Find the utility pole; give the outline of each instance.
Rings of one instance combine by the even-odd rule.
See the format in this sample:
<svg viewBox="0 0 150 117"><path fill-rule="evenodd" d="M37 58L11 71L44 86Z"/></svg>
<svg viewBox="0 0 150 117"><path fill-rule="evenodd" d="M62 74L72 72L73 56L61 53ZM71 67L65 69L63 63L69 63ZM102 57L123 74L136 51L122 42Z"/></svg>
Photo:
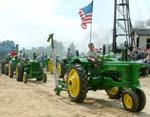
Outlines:
<svg viewBox="0 0 150 117"><path fill-rule="evenodd" d="M117 0L114 0L114 20L113 33L113 41L112 48L114 53L118 52L117 51L116 38L117 38L116 29L116 20L117 6Z"/></svg>
<svg viewBox="0 0 150 117"><path fill-rule="evenodd" d="M113 41L112 45L113 51L115 54L117 51L117 43L121 42L121 38L122 39L127 42L128 46L128 48L133 48L134 38L132 38L132 26L130 16L129 1L130 0L114 0L114 19L113 34Z"/></svg>

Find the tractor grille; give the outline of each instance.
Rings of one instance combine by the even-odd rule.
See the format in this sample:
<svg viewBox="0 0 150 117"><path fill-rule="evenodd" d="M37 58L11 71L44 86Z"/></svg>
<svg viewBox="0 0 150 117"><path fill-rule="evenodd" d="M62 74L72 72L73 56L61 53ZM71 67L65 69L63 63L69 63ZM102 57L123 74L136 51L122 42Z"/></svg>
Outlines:
<svg viewBox="0 0 150 117"><path fill-rule="evenodd" d="M41 70L40 63L38 62L32 62L31 67L31 71L35 72L39 72Z"/></svg>

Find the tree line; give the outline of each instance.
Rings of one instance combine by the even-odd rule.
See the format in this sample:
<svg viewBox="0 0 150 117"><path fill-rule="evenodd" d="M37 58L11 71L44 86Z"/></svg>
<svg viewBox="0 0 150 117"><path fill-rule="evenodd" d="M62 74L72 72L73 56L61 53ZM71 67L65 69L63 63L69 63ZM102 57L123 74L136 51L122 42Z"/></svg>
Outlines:
<svg viewBox="0 0 150 117"><path fill-rule="evenodd" d="M15 42L13 41L8 40L0 42L0 56L2 56L6 55L12 50L16 48Z"/></svg>
<svg viewBox="0 0 150 117"><path fill-rule="evenodd" d="M26 47L19 49L21 50L27 55L31 58L33 57L33 53L37 53L35 54L39 55L43 53L49 57L51 53L52 49L51 44L49 46L45 47L33 47L30 49L24 48ZM65 47L63 43L59 41L55 40L54 41L55 52L56 56L65 56L67 52L67 48L70 48L73 53L75 52L76 48L73 42L67 47ZM8 40L0 42L0 56L4 56L8 54L11 50L16 49L16 43L14 41L10 40Z"/></svg>

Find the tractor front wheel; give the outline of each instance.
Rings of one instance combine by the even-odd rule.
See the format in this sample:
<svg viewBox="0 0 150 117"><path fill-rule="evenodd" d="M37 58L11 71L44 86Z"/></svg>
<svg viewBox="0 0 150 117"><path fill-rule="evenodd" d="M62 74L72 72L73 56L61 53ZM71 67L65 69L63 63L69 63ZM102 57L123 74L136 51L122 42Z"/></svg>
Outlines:
<svg viewBox="0 0 150 117"><path fill-rule="evenodd" d="M138 109L138 98L136 94L133 90L128 89L124 90L124 91L122 95L122 100L124 108L128 111L132 112L136 112Z"/></svg>
<svg viewBox="0 0 150 117"><path fill-rule="evenodd" d="M19 65L16 67L16 80L18 81L22 81L23 79L23 72L24 74L23 70L23 66Z"/></svg>
<svg viewBox="0 0 150 117"><path fill-rule="evenodd" d="M47 74L45 73L43 73L43 81L44 83L47 82Z"/></svg>
<svg viewBox="0 0 150 117"><path fill-rule="evenodd" d="M23 82L26 83L27 83L28 77L28 75L25 71L23 77Z"/></svg>
<svg viewBox="0 0 150 117"><path fill-rule="evenodd" d="M118 87L112 87L111 89L107 89L105 90L110 99L120 99L121 97L121 89Z"/></svg>
<svg viewBox="0 0 150 117"><path fill-rule="evenodd" d="M88 91L87 83L87 79L86 75L87 76L84 69L79 65L75 65L71 67L68 72L67 77L67 81L68 93L72 101L79 103L83 102L83 101L85 98Z"/></svg>
<svg viewBox="0 0 150 117"><path fill-rule="evenodd" d="M14 72L13 68L13 64L12 63L9 63L8 67L9 65L9 71L8 69L9 73L9 77L12 78L13 78L13 70Z"/></svg>
<svg viewBox="0 0 150 117"><path fill-rule="evenodd" d="M1 73L4 74L5 72L5 62L3 61L1 61Z"/></svg>
<svg viewBox="0 0 150 117"><path fill-rule="evenodd" d="M8 64L5 64L5 67L4 71L5 75L8 75L8 71L9 67L8 69Z"/></svg>
<svg viewBox="0 0 150 117"><path fill-rule="evenodd" d="M141 89L137 88L139 89L136 89L136 93L138 98L138 107L137 112L141 111L141 109L142 111L145 106L146 102L146 97L144 93Z"/></svg>

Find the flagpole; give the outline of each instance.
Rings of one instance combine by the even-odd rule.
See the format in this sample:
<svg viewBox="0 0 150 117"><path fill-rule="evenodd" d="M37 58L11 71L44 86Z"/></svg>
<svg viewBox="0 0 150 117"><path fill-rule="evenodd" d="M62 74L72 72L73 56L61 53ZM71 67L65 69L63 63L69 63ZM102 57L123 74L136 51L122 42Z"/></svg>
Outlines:
<svg viewBox="0 0 150 117"><path fill-rule="evenodd" d="M90 44L92 41L92 26L93 22L92 22L90 28ZM92 7L92 19L93 21L93 5ZM94 5L94 0L92 0L92 1Z"/></svg>
<svg viewBox="0 0 150 117"><path fill-rule="evenodd" d="M90 42L91 44L92 36L92 24L91 22L90 33Z"/></svg>

